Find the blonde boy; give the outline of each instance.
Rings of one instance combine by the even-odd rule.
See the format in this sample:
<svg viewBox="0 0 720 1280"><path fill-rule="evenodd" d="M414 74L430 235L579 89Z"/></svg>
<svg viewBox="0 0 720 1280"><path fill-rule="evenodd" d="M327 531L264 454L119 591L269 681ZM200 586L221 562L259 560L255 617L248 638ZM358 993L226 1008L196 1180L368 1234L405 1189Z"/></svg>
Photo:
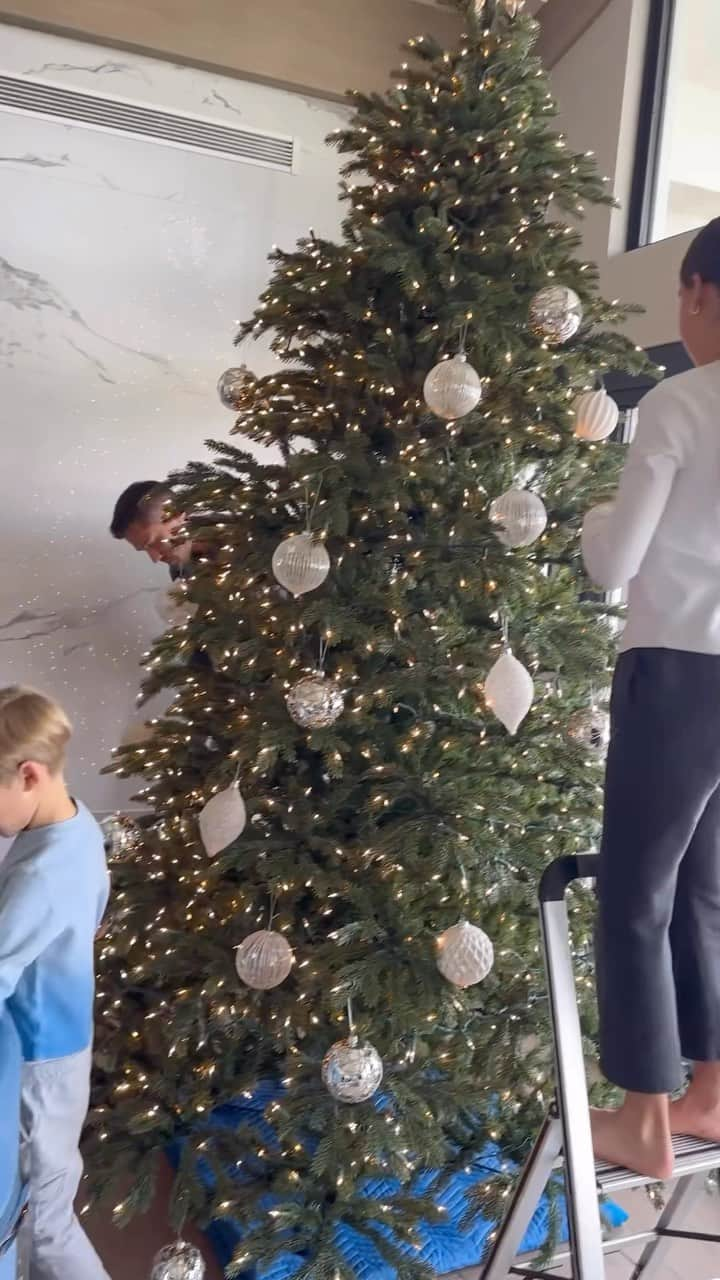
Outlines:
<svg viewBox="0 0 720 1280"><path fill-rule="evenodd" d="M110 1280L75 1215L74 1204L82 1171L79 1141L88 1106L94 990L93 940L107 902L109 884L100 829L87 809L68 795L63 775L64 756L72 730L63 710L48 697L27 688L0 689L0 835L16 838L0 869L0 1004L6 1003L19 1035L24 1059L21 1108L21 1165L30 1187L29 1280Z"/></svg>

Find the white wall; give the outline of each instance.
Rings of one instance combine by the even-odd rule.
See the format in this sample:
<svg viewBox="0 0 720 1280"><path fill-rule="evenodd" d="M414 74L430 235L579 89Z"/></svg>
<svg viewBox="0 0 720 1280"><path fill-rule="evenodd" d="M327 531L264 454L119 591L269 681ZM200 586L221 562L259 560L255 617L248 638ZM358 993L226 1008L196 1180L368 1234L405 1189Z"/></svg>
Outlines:
<svg viewBox="0 0 720 1280"><path fill-rule="evenodd" d="M114 746L132 730L141 654L161 627L156 596L169 585L166 570L111 539L107 531L114 501L128 481L159 477L204 453L203 440L228 433L233 421L214 394L217 375L239 358L231 345L236 323L250 314L267 277L266 255L274 242L290 246L311 224L321 233L334 235L339 221L337 153L323 145L325 136L347 118L344 108L293 94L16 28L0 27L0 70L293 136L300 151L295 175L27 116L0 111L0 365L3 374L2 487L0 554L0 684L28 680L64 701L77 726L70 776L80 795L98 811L120 806L131 789L98 774ZM271 367L274 357L251 347L241 355L261 373Z"/></svg>
<svg viewBox="0 0 720 1280"><path fill-rule="evenodd" d="M632 319L627 331L643 346L674 341L678 339L676 309L678 268L693 234L682 235L630 253L625 252L627 209L631 187L647 24L648 0L612 0L593 25L553 69L551 79L560 109L560 124L576 149L596 151L600 170L610 178L610 188L624 208L620 211L592 210L585 225L585 252L600 265L603 290L608 297L643 304L646 314Z"/></svg>

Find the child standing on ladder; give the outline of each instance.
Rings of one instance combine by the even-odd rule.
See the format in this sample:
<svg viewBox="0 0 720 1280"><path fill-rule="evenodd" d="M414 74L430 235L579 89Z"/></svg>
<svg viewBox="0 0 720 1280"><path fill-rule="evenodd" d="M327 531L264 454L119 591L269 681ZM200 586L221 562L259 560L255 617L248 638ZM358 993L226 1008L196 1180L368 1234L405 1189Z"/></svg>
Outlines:
<svg viewBox="0 0 720 1280"><path fill-rule="evenodd" d="M590 511L583 532L583 551L590 576L606 590L629 586L628 616L614 679L611 710L612 734L607 764L604 827L600 858L597 953L602 1066L607 1078L627 1092L619 1110L592 1112L595 1156L662 1180L673 1174L672 1133L720 1141L720 217L698 233L682 264L680 284L680 332L695 369L659 385L645 398L615 503ZM691 1085L680 1101L669 1100L683 1085L682 1059L693 1062Z"/></svg>

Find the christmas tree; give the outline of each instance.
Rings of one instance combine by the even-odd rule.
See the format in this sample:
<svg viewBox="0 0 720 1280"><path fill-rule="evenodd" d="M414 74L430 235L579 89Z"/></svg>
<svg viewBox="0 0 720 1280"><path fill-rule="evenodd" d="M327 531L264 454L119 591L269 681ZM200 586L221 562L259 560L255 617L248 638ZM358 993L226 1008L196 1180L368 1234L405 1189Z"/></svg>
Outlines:
<svg viewBox="0 0 720 1280"><path fill-rule="evenodd" d="M605 712L595 706L608 682L613 636L605 605L589 596L577 543L582 514L616 482L617 445L603 443L618 413L597 383L605 370L641 368L643 355L613 330L627 309L600 299L595 268L578 259L581 206L610 200L589 156L572 154L553 126L555 107L533 49L537 28L518 0L460 1L466 31L454 52L418 36L388 96L354 94L354 117L331 141L345 154L342 240L335 244L309 234L292 252L274 251L271 283L238 340L269 334L283 370L262 378L231 371L221 387L241 437L277 448L271 465L237 443L209 442L210 457L175 477L175 503L205 555L185 589L188 614L153 647L145 692L172 689L171 705L144 742L118 752L116 772L142 776L141 800L153 813L114 871L115 897L100 962L97 1097L90 1143L95 1187L123 1186L117 1221L149 1205L157 1163L172 1144L178 1156L174 1219L224 1220L240 1237L231 1274L296 1254L306 1280L353 1277L344 1231L365 1239L406 1280L429 1273L416 1257L420 1222L438 1219L436 1188L492 1142L505 1164L477 1185L473 1207L497 1221L513 1171L551 1093L552 1062L535 904L539 876L552 858L592 847L598 832ZM593 1032L589 901L575 912L586 1031ZM368 1195L368 1179L394 1179L386 1199ZM420 1193L417 1174L431 1168L439 1177Z"/></svg>

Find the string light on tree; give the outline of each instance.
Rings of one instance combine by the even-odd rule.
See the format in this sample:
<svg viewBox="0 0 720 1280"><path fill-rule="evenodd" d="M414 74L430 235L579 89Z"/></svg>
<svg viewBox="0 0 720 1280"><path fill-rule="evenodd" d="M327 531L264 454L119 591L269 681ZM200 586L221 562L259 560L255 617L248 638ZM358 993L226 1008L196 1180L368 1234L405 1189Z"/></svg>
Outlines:
<svg viewBox="0 0 720 1280"><path fill-rule="evenodd" d="M580 298L571 288L561 284L557 284L544 288L534 295L529 308L529 325L532 333L549 346L557 346L565 344L576 335L582 323L583 310Z"/></svg>
<svg viewBox="0 0 720 1280"><path fill-rule="evenodd" d="M437 940L437 965L441 974L454 985L461 988L467 988L483 981L490 973L494 964L494 948L490 939L481 928L463 920L445 931Z"/></svg>
<svg viewBox="0 0 720 1280"><path fill-rule="evenodd" d="M529 491L513 487L500 497L494 500L490 507L490 520L496 527L496 535L502 543L511 548L519 548L529 546L541 536L547 525L547 513L544 502L539 496Z"/></svg>
<svg viewBox="0 0 720 1280"><path fill-rule="evenodd" d="M213 857L223 851L241 835L246 826L247 814L245 803L241 794L237 776L230 786L212 797L205 805L199 817L199 828L204 847L208 856Z"/></svg>
<svg viewBox="0 0 720 1280"><path fill-rule="evenodd" d="M575 436L581 439L593 442L600 442L610 437L617 429L620 412L619 407L604 389L584 393L575 402Z"/></svg>
<svg viewBox="0 0 720 1280"><path fill-rule="evenodd" d="M292 948L282 933L269 929L254 932L241 943L236 952L236 968L239 976L244 984L253 989L266 991L274 988L283 983L292 970L294 959Z"/></svg>
<svg viewBox="0 0 720 1280"><path fill-rule="evenodd" d="M160 1250L153 1260L150 1280L204 1280L206 1268L201 1253L196 1247L182 1240L177 1241Z"/></svg>
<svg viewBox="0 0 720 1280"><path fill-rule="evenodd" d="M482 382L474 368L470 365L463 351L450 359L442 361L433 368L426 377L424 385L424 396L426 404L440 418L451 421L464 417L473 411L480 403L482 396Z"/></svg>
<svg viewBox="0 0 720 1280"><path fill-rule="evenodd" d="M330 557L323 542L308 531L291 535L280 543L273 554L272 565L274 576L281 586L293 595L298 597L313 591L320 587L327 579L331 566Z"/></svg>

